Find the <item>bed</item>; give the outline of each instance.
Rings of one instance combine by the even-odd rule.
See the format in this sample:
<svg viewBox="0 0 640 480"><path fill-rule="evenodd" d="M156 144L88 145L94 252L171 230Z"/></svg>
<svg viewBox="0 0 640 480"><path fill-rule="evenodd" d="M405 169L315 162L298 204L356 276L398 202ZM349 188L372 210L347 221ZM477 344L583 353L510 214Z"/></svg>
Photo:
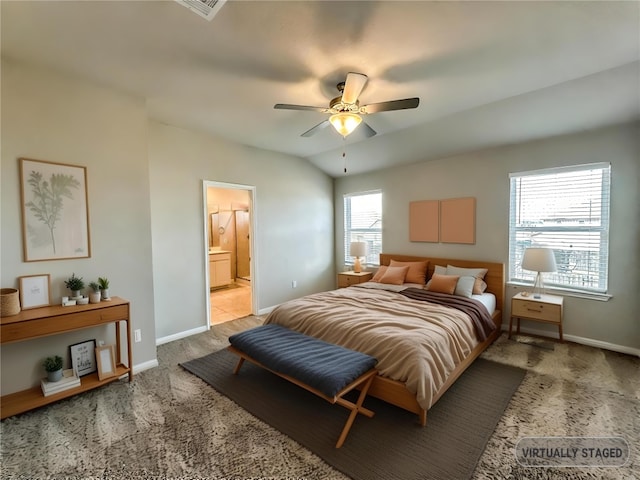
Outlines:
<svg viewBox="0 0 640 480"><path fill-rule="evenodd" d="M341 289L309 295L277 306L267 317L265 324L275 323L299 332L376 357L378 373L371 385L368 394L418 415L420 424L425 425L428 410L482 352L500 335L504 297L504 265L500 263L387 254L380 254L381 271L411 273L399 283L379 282L368 282ZM436 289L436 283L444 280L462 283L463 276L473 284L466 273L470 269L482 269L483 275L476 275L478 282L487 284L482 295L471 295L472 300L457 295L426 291ZM419 282L415 279L414 265L428 265ZM434 282L427 288L423 284L430 280ZM461 272L456 281L451 274Z"/></svg>

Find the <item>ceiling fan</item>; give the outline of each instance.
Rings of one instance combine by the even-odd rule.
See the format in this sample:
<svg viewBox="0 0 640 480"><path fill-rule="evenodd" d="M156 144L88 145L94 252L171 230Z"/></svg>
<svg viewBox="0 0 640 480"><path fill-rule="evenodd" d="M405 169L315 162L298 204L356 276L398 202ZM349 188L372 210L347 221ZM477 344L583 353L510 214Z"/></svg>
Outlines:
<svg viewBox="0 0 640 480"><path fill-rule="evenodd" d="M305 110L331 114L330 118L318 124L302 134L301 137L309 137L331 124L344 138L351 133L362 123L365 135L369 137L376 135L376 131L371 128L367 123L362 121L361 115L371 114L380 112L416 108L419 104L418 97L376 103L360 106L358 98L368 80L365 74L351 72L347 74L346 81L337 84L337 88L341 95L331 100L328 108L309 106L285 104L275 104L274 109Z"/></svg>

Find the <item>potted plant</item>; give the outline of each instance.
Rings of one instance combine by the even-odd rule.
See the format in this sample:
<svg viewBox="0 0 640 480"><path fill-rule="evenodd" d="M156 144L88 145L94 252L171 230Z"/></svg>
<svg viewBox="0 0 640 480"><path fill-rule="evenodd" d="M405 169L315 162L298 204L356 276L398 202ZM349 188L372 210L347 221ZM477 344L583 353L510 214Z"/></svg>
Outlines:
<svg viewBox="0 0 640 480"><path fill-rule="evenodd" d="M65 285L72 293L71 298L76 299L81 297L81 290L85 288L85 284L82 277L76 277L74 272L71 277L65 281Z"/></svg>
<svg viewBox="0 0 640 480"><path fill-rule="evenodd" d="M94 281L89 283L89 287L93 290L92 291L89 295L89 302L93 304L95 303L99 303L101 299L101 289L99 283L98 283Z"/></svg>
<svg viewBox="0 0 640 480"><path fill-rule="evenodd" d="M105 277L99 277L98 280L99 288L100 286L102 300L110 300L109 293L109 280Z"/></svg>
<svg viewBox="0 0 640 480"><path fill-rule="evenodd" d="M56 382L62 379L63 358L57 355L52 357L48 357L44 360L43 365L47 373L47 379L51 382Z"/></svg>

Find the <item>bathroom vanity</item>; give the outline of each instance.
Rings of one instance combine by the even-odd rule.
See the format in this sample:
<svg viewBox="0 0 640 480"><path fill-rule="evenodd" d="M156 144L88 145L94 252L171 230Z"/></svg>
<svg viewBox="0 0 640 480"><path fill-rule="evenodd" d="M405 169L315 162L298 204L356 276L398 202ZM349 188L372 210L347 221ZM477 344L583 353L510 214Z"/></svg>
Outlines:
<svg viewBox="0 0 640 480"><path fill-rule="evenodd" d="M232 280L231 277L231 252L222 250L209 250L209 270L210 288L216 288L225 286L230 284Z"/></svg>

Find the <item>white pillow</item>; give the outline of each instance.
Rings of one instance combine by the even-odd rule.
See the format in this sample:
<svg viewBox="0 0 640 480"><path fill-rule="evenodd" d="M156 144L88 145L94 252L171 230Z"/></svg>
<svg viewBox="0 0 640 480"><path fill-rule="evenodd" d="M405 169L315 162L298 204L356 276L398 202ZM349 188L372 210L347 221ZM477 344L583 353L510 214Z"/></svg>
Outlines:
<svg viewBox="0 0 640 480"><path fill-rule="evenodd" d="M486 284L483 280L489 269L479 268L465 268L448 265L446 269L446 274L449 275L467 276L471 276L476 279L473 291L474 294L480 294L484 292L486 288Z"/></svg>
<svg viewBox="0 0 640 480"><path fill-rule="evenodd" d="M445 275L447 274L447 268L437 265L435 265L434 270L434 274Z"/></svg>
<svg viewBox="0 0 640 480"><path fill-rule="evenodd" d="M466 297L471 298L476 278L471 276L461 276L458 280L454 294L454 295Z"/></svg>

